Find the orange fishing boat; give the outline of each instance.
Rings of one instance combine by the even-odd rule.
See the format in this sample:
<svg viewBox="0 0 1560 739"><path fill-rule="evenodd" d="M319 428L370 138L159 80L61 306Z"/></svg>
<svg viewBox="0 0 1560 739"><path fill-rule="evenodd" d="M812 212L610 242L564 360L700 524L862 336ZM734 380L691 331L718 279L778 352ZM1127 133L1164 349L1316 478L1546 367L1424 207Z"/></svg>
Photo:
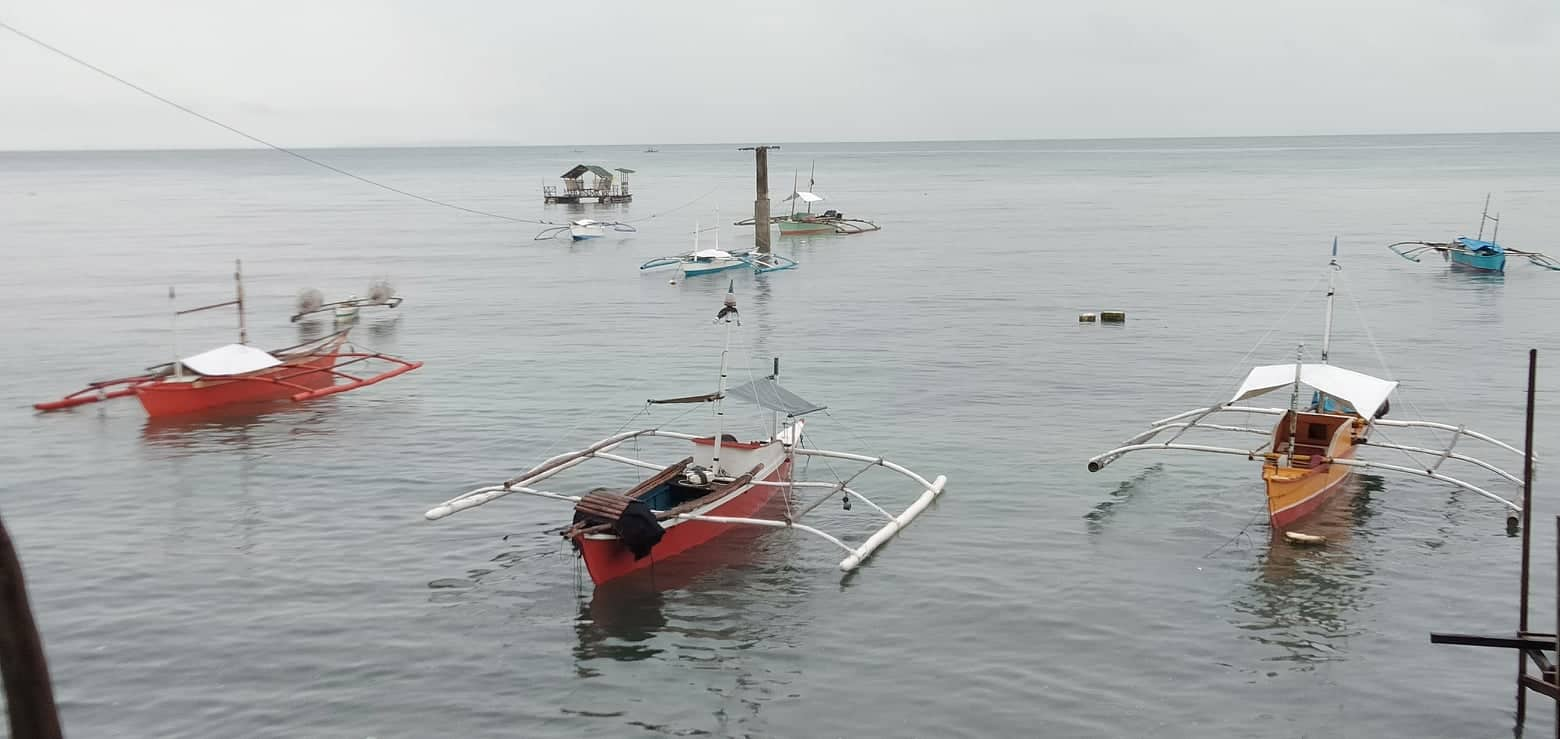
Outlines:
<svg viewBox="0 0 1560 739"><path fill-rule="evenodd" d="M92 383L58 400L34 404L36 411L55 411L116 398L136 396L150 417L162 417L193 413L219 407L286 400L297 402L359 389L416 369L423 364L384 354L353 349L347 343L347 329L306 343L268 352L248 345L244 316L244 296L240 269L235 270L236 296L234 300L175 312L175 316L231 306L239 310L239 341L147 369L143 374ZM341 368L371 362L388 366L368 374L351 374Z"/></svg>
<svg viewBox="0 0 1560 739"><path fill-rule="evenodd" d="M1218 405L1192 410L1153 422L1148 430L1088 461L1088 470L1097 472L1126 453L1150 450L1175 450L1236 455L1261 463L1270 523L1277 530L1287 530L1303 520L1340 489L1355 469L1390 471L1438 480L1492 499L1516 514L1521 506L1480 486L1438 471L1449 460L1473 465L1505 483L1521 486L1521 479L1488 462L1454 451L1461 438L1482 441L1520 455L1520 449L1463 426L1420 420L1388 420L1389 398L1400 383L1332 365L1329 356L1335 289L1332 278L1338 270L1336 238L1328 271L1327 315L1319 362L1305 362L1303 344L1294 363L1253 367L1233 397ZM1194 430L1245 433L1266 436L1266 442L1255 448L1226 447L1178 442L1183 435ZM1440 430L1452 434L1443 449L1401 444L1385 439L1387 428ZM1250 428L1207 422L1219 413L1241 413L1279 416L1272 429ZM1356 459L1357 448L1366 446L1392 449L1408 454L1415 467ZM1289 408L1265 408L1240 405L1241 401L1283 389L1291 390ZM1308 403L1302 404L1302 386L1311 390ZM1164 433L1168 440L1155 440Z"/></svg>

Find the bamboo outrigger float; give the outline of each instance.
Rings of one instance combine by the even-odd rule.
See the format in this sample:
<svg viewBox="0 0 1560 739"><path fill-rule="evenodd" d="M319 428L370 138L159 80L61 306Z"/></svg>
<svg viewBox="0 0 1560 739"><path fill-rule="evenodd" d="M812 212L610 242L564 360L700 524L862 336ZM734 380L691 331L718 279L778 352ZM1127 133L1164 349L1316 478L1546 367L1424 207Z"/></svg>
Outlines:
<svg viewBox="0 0 1560 739"><path fill-rule="evenodd" d="M1389 248L1396 254L1410 261L1419 262L1424 254L1433 252L1439 253L1451 264L1475 270L1499 273L1504 271L1508 255L1525 258L1533 265L1549 270L1560 271L1560 261L1541 253L1508 248L1498 243L1499 214L1492 216L1488 215L1489 196L1487 196L1476 238L1458 237L1449 242L1405 241L1390 244ZM1491 238L1488 242L1482 239L1484 226L1488 222L1495 223Z"/></svg>
<svg viewBox="0 0 1560 739"><path fill-rule="evenodd" d="M1230 399L1218 405L1190 410L1153 422L1148 429L1117 447L1088 460L1088 469L1095 473L1127 453L1151 450L1175 450L1239 456L1262 464L1270 521L1276 530L1285 530L1322 505L1357 468L1419 476L1447 483L1493 500L1515 514L1523 509L1519 504L1475 484L1439 471L1444 462L1455 460L1491 473L1502 482L1520 486L1522 479L1490 463L1455 450L1464 439L1484 442L1519 455L1518 448L1462 425L1384 418L1389 408L1388 399L1399 383L1328 364L1334 296L1333 276L1338 268L1336 238L1329 267L1326 323L1319 363L1303 362L1303 346L1294 363L1254 367ZM1194 429L1266 436L1264 443L1248 448L1182 443L1177 440ZM1374 436L1384 435L1386 429L1430 429L1451 432L1451 439L1442 449L1394 443ZM1249 428L1208 422L1213 416L1232 413L1278 416L1272 429ZM1416 461L1413 466L1355 459L1359 446L1398 450ZM1290 389L1289 408L1245 406L1241 401L1282 389ZM1301 407L1301 385L1314 391L1309 404ZM1167 441L1155 438L1168 433Z"/></svg>
<svg viewBox="0 0 1560 739"><path fill-rule="evenodd" d="M174 317L208 310L236 306L239 319L239 342L148 368L141 374L93 383L58 400L34 404L35 410L49 412L127 396L137 397L150 417L162 417L192 413L223 406L283 400L298 402L359 389L416 369L423 364L380 353L354 350L347 343L347 329L315 340L269 352L248 345L241 266L235 261L235 300L174 312ZM379 361L390 366L366 377L340 371L343 366Z"/></svg>
<svg viewBox="0 0 1560 739"><path fill-rule="evenodd" d="M942 493L947 479L943 475L930 480L900 465L877 456L805 447L803 416L825 409L778 385L778 359L773 374L728 389L726 381L730 331L738 316L731 287L717 319L727 326L718 390L708 394L649 401L653 404L710 403L715 409L716 433L701 435L650 428L613 434L582 449L554 456L506 482L470 490L427 511L424 517L434 521L516 493L571 503L575 520L561 532L581 556L595 584L600 585L690 550L738 525L799 530L829 542L845 552L838 569L851 572L923 512ZM579 496L538 489L537 484L594 458L655 472L652 476L622 493L596 491ZM859 500L885 521L857 545L805 522L809 513L838 494L846 511ZM904 510L894 514L851 486L863 473L880 466L910 479L921 492ZM751 402L774 413L769 437L743 442L724 432L723 401L728 398ZM691 454L674 464L659 464L616 454L616 450L630 442L655 437L691 444ZM796 459L817 457L863 464L858 471L834 482L800 480L796 475ZM818 492L809 502L801 499L802 492ZM766 516L771 508L784 509Z"/></svg>

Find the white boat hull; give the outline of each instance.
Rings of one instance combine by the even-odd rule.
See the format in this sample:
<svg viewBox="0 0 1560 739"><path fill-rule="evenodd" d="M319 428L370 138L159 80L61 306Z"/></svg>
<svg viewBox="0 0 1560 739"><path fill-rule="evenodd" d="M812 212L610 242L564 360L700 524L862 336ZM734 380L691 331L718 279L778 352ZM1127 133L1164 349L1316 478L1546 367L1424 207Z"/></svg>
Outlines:
<svg viewBox="0 0 1560 739"><path fill-rule="evenodd" d="M747 264L739 259L722 259L705 262L684 262L679 265L684 276L694 276L715 273L743 267Z"/></svg>
<svg viewBox="0 0 1560 739"><path fill-rule="evenodd" d="M571 225L569 229L572 239L577 241L602 237L605 232L604 226L597 224L583 226L579 225Z"/></svg>

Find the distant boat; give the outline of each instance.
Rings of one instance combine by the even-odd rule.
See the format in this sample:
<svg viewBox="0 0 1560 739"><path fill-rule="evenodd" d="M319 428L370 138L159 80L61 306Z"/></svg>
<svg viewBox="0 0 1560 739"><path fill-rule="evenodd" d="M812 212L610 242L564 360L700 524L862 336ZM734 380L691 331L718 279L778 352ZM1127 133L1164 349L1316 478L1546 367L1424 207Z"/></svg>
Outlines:
<svg viewBox="0 0 1560 739"><path fill-rule="evenodd" d="M577 241L602 237L606 231L603 224L590 219L573 220L568 229L573 240Z"/></svg>
<svg viewBox="0 0 1560 739"><path fill-rule="evenodd" d="M644 150L645 153L658 153L659 149L654 147L650 147Z"/></svg>
<svg viewBox="0 0 1560 739"><path fill-rule="evenodd" d="M810 191L797 190L798 183L794 181L792 194L781 201L789 204L786 215L773 217L771 221L776 225L781 236L800 236L826 234L853 234L881 230L880 226L868 220L847 218L840 211L829 209L816 215L812 211L813 204L825 200L822 196ZM753 219L746 219L735 224L740 226L753 225ZM809 188L815 185L814 175L810 173Z"/></svg>
<svg viewBox="0 0 1560 739"><path fill-rule="evenodd" d="M694 240L693 249L687 253L657 258L647 261L640 266L641 271L675 265L685 277L716 273L749 266L748 256L747 252L730 252L719 249L719 226L714 227L716 234L716 248L700 249L700 233L704 230L696 223L693 236Z"/></svg>
<svg viewBox="0 0 1560 739"><path fill-rule="evenodd" d="M367 299L353 295L344 300L326 303L320 290L310 288L301 291L297 300L296 309L290 320L296 322L310 315L327 311L331 311L337 321L348 322L357 319L361 308L370 308L381 307L394 309L404 300L395 294L394 287L386 280L380 279L372 282L369 288Z"/></svg>
<svg viewBox="0 0 1560 739"><path fill-rule="evenodd" d="M1498 243L1499 214L1493 217L1488 215L1489 196L1487 196L1476 238L1458 237L1449 242L1406 241L1389 244L1389 250L1410 261L1419 262L1422 254L1432 251L1439 252L1450 263L1476 270L1499 273L1504 272L1507 254L1527 258L1532 264L1547 269L1560 271L1560 262L1542 253L1505 248ZM1483 240L1483 229L1486 222L1493 222L1495 226L1490 241Z"/></svg>
<svg viewBox="0 0 1560 739"><path fill-rule="evenodd" d="M568 224L553 225L542 230L535 236L535 240L544 240L554 238L567 232L573 241L579 241L598 238L603 236L607 229L623 233L632 233L638 230L628 223L616 222L601 222L590 219L573 220Z"/></svg>

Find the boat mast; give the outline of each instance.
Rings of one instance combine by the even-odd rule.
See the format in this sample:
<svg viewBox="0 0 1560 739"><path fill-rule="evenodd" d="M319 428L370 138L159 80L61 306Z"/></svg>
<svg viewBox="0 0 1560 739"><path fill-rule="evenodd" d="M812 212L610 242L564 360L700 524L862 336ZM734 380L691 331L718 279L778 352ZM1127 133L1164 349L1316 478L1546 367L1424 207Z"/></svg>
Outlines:
<svg viewBox="0 0 1560 739"><path fill-rule="evenodd" d="M1297 346L1294 382L1293 382L1290 407L1289 445L1286 452L1283 466L1293 466L1293 459L1297 432L1298 416L1298 407L1303 356L1303 344Z"/></svg>
<svg viewBox="0 0 1560 739"><path fill-rule="evenodd" d="M788 215L792 216L796 215L795 206L800 199L799 194L799 170L793 170L793 192L791 198L792 203L789 208L790 212Z"/></svg>
<svg viewBox="0 0 1560 739"><path fill-rule="evenodd" d="M809 189L810 193L815 187L815 160L813 160L810 167ZM809 201L807 207L808 214L810 215L811 211L811 201Z"/></svg>
<svg viewBox="0 0 1560 739"><path fill-rule="evenodd" d="M244 300L244 293L241 274L241 260L236 259L234 276L236 289L236 302L239 322L239 344L247 344L247 333L245 321Z"/></svg>
<svg viewBox="0 0 1560 739"><path fill-rule="evenodd" d="M778 437L778 424L779 412L776 410L772 410L772 430L771 439ZM773 357L773 369L771 379L778 383L778 378L780 370L780 361L779 357Z"/></svg>
<svg viewBox="0 0 1560 739"><path fill-rule="evenodd" d="M175 302L176 296L174 287L170 285L168 293L171 316L170 322L171 330L171 343L173 352L172 361L174 377L183 378L182 367L179 356L177 337L177 320L179 313Z"/></svg>
<svg viewBox="0 0 1560 739"><path fill-rule="evenodd" d="M1479 239L1481 243L1484 238L1484 221L1494 221L1494 231L1497 235L1501 230L1501 214L1494 214L1494 218L1490 218L1490 193L1484 193L1484 212L1480 212L1479 217ZM1492 243L1494 239L1494 234L1490 234L1490 239Z"/></svg>
<svg viewBox="0 0 1560 739"><path fill-rule="evenodd" d="M726 390L728 359L732 325L737 314L734 292L734 280L728 283L728 293L725 299L723 308L717 316L726 323L725 339L721 357L718 390L714 400L717 419L717 427L713 442L712 475L721 475L720 459L723 431L723 397Z"/></svg>

